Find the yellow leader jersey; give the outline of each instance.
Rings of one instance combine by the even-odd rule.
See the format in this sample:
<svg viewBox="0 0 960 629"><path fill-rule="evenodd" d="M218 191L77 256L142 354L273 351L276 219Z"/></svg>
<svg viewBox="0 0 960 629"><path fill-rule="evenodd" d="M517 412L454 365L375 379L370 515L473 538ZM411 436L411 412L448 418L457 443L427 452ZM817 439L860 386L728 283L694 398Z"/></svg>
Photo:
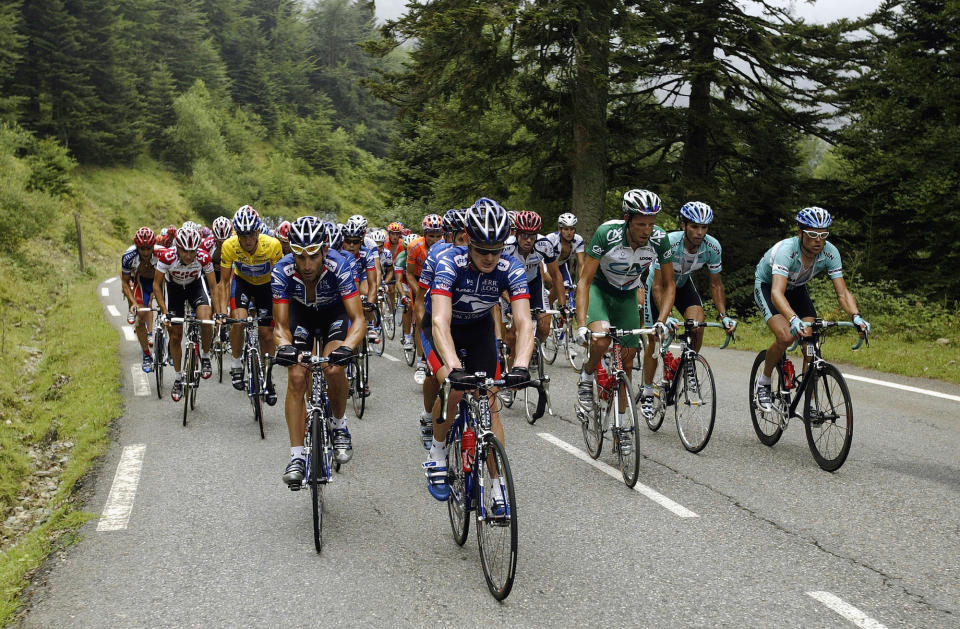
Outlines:
<svg viewBox="0 0 960 629"><path fill-rule="evenodd" d="M257 248L253 254L249 254L241 247L237 235L233 235L223 243L221 250L221 269L233 267L234 274L250 284L259 285L270 283L272 267L283 257L282 247L280 241L273 237L261 233L258 240Z"/></svg>

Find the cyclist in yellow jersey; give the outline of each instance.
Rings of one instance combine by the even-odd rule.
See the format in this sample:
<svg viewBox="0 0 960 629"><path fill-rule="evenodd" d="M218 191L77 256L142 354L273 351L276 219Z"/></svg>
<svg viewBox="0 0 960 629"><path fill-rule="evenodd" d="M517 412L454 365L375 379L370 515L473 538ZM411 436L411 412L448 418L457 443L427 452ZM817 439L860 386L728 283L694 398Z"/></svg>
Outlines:
<svg viewBox="0 0 960 629"><path fill-rule="evenodd" d="M234 235L224 241L221 251L221 279L218 285L220 303L225 305L229 294L230 317L245 319L252 304L259 315L261 352L274 354L274 343L272 329L272 295L270 285L272 268L283 256L281 242L275 238L260 233L261 219L252 206L246 205L238 209L233 219ZM233 387L238 390L244 390L244 371L241 357L243 344L243 325L235 324L231 328L230 336L233 364L230 371ZM276 403L276 394L271 385L267 390L266 401L271 406Z"/></svg>

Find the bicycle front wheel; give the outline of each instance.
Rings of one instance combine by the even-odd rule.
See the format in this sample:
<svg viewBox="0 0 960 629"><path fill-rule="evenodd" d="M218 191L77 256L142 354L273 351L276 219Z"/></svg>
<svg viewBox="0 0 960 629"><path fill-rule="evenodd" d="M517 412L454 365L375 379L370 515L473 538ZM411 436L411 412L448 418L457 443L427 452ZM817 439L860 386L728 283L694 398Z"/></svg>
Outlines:
<svg viewBox="0 0 960 629"><path fill-rule="evenodd" d="M771 379L771 386L773 406L770 411L765 411L759 407L756 394L756 380L762 372L766 356L766 350L762 350L758 355L752 368L749 383L749 406L753 425L758 438L764 445L773 446L782 436L784 425L781 418L787 413L789 407L786 402L788 393L784 392L783 387L782 365L778 364Z"/></svg>
<svg viewBox="0 0 960 629"><path fill-rule="evenodd" d="M575 371L580 372L587 354L587 349L581 346L576 343L576 327L572 318L568 319L565 335L565 346L568 361Z"/></svg>
<svg viewBox="0 0 960 629"><path fill-rule="evenodd" d="M265 438L263 419L262 396L262 379L261 366L257 356L251 351L248 355L248 394L253 409L254 421L258 422L261 438Z"/></svg>
<svg viewBox="0 0 960 629"><path fill-rule="evenodd" d="M157 389L157 394L159 399L163 399L163 372L167 356L165 335L162 328L158 328L154 335L154 355L153 368Z"/></svg>
<svg viewBox="0 0 960 629"><path fill-rule="evenodd" d="M705 358L700 354L693 359L686 359L675 377L681 379L678 385L674 406L676 425L681 442L689 452L698 453L705 448L711 436L715 421L716 409L715 384L712 372Z"/></svg>
<svg viewBox="0 0 960 629"><path fill-rule="evenodd" d="M459 429L457 436L448 443L446 460L448 472L448 481L450 488L450 495L447 502L449 518L455 543L460 546L465 543L469 532L469 507L471 498L470 493L470 473L463 472L463 461Z"/></svg>
<svg viewBox="0 0 960 629"><path fill-rule="evenodd" d="M493 435L488 435L478 453L486 462L477 461L480 479L477 527L478 542L483 570L489 590L495 599L502 600L509 595L514 581L517 559L518 535L516 502L512 476L504 447ZM495 504L495 484L504 501L498 510Z"/></svg>
<svg viewBox="0 0 960 629"><path fill-rule="evenodd" d="M546 337L539 347L541 356L546 364L553 364L556 359L560 345L559 333L556 326L558 321L555 316L551 318L551 323L549 331Z"/></svg>
<svg viewBox="0 0 960 629"><path fill-rule="evenodd" d="M352 395L352 400L354 412L358 419L362 419L365 408L365 400L364 389L366 385L366 372L365 361L366 355L360 357L358 356L354 366L354 376L353 381L354 391Z"/></svg>
<svg viewBox="0 0 960 629"><path fill-rule="evenodd" d="M812 372L812 381L807 384L804 407L804 421L808 444L815 460L822 469L832 472L840 468L846 460L852 443L853 429L853 408L847 385L839 370L834 365L825 364Z"/></svg>
<svg viewBox="0 0 960 629"><path fill-rule="evenodd" d="M185 361L183 374L183 382L184 390L182 399L183 405L183 417L182 422L183 426L187 426L188 416L190 408L190 396L193 378L192 378L194 366L194 352L192 346L188 345L187 350L183 356L183 360Z"/></svg>
<svg viewBox="0 0 960 629"><path fill-rule="evenodd" d="M529 424L534 425L537 420L534 416L537 409L537 403L540 393L531 387L523 388L525 418ZM531 376L541 381L544 379L544 370L542 357L535 354L533 359L535 364L530 365ZM542 349L543 345L537 343ZM546 389L543 394L546 395Z"/></svg>
<svg viewBox="0 0 960 629"><path fill-rule="evenodd" d="M393 312L390 307L388 300L383 300L381 308L381 316L383 324L383 328L387 338L390 340L394 340L396 331L396 323Z"/></svg>
<svg viewBox="0 0 960 629"><path fill-rule="evenodd" d="M580 408L577 409L577 414L580 421L587 451L593 459L597 459L600 455L602 451L603 441L603 415L604 411L601 407L602 402L599 394L600 390L600 386L596 379L596 374L594 375L593 396L590 412L585 412Z"/></svg>
<svg viewBox="0 0 960 629"><path fill-rule="evenodd" d="M635 408L630 393L630 383L624 376L621 380L620 388L615 392L613 401L607 409L608 417L608 425L617 426L613 431L613 441L623 479L627 487L634 487L637 483L639 472L639 433ZM612 413L619 413L619 400L621 396L625 401L626 408L623 416L616 421Z"/></svg>
<svg viewBox="0 0 960 629"><path fill-rule="evenodd" d="M374 307L373 311L373 327L378 333L377 337L378 341L374 345L374 349L378 356L382 356L385 350L386 338L384 334L383 317L379 307Z"/></svg>
<svg viewBox="0 0 960 629"><path fill-rule="evenodd" d="M311 489L313 529L316 553L320 553L323 545L322 529L323 511L323 487L327 477L323 455L325 430L324 425L324 419L320 413L314 413L311 422L310 430L312 446L309 461L309 472L308 483Z"/></svg>

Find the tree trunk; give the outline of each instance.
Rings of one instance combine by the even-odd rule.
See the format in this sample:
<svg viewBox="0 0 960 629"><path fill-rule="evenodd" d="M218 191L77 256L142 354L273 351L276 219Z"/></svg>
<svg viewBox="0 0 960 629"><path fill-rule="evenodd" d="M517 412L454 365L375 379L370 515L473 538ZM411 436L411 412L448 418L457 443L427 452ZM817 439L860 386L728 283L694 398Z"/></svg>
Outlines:
<svg viewBox="0 0 960 629"><path fill-rule="evenodd" d="M611 15L613 9L611 0L599 2L580 2L579 21L575 36L575 49L573 91L573 149L571 158L572 210L579 218L580 230L588 240L599 223L606 219L605 208L607 161L607 130L606 126L609 73L608 59Z"/></svg>
<svg viewBox="0 0 960 629"><path fill-rule="evenodd" d="M711 124L711 104L710 99L715 70L716 27L719 11L719 0L706 0L701 7L698 25L688 36L692 38L691 55L692 74L686 124L686 134L683 151L680 190L684 198L674 200L680 204L694 198L714 198L716 192L712 175L712 158L708 137Z"/></svg>

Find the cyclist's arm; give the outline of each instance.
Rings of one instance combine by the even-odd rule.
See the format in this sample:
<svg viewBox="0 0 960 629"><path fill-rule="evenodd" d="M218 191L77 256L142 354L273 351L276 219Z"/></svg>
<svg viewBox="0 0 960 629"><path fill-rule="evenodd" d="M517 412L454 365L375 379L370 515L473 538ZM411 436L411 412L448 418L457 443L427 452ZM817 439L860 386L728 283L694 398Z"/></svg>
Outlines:
<svg viewBox="0 0 960 629"><path fill-rule="evenodd" d="M443 365L437 375L440 380L444 380L451 370L463 367L455 348L450 328L452 317L452 301L450 296L443 294L433 294L431 299L432 309L432 318L433 338L436 350L440 355Z"/></svg>
<svg viewBox="0 0 960 629"><path fill-rule="evenodd" d="M854 297L847 287L843 277L838 277L833 279L834 288L840 305L849 316L852 316L859 313L858 307Z"/></svg>
<svg viewBox="0 0 960 629"><path fill-rule="evenodd" d="M422 288L418 283L414 282L410 284L414 295L414 313L417 321L421 321L425 313L425 296L427 291Z"/></svg>
<svg viewBox="0 0 960 629"><path fill-rule="evenodd" d="M289 323L289 302L274 300L273 305L274 337L275 345L279 347L293 344Z"/></svg>
<svg viewBox="0 0 960 629"><path fill-rule="evenodd" d="M725 299L725 290L720 273L710 274L710 290L714 304L720 314L723 315L727 313L727 307ZM691 279L687 281L693 281Z"/></svg>
<svg viewBox="0 0 960 629"><path fill-rule="evenodd" d="M547 264L547 268L549 276L552 280L552 288L551 292L554 293L554 300L561 306L566 306L566 293L563 288L564 284L559 269L559 263L555 260Z"/></svg>
<svg viewBox="0 0 960 629"><path fill-rule="evenodd" d="M154 281L153 294L157 302L158 306L163 314L169 314L167 308L165 301L164 289L165 285L165 274L158 271L154 276Z"/></svg>
<svg viewBox="0 0 960 629"><path fill-rule="evenodd" d="M383 269L378 255L375 259L375 276L374 280L370 282L370 291L369 298L371 302L375 302L377 297L377 292L383 277Z"/></svg>
<svg viewBox="0 0 960 629"><path fill-rule="evenodd" d="M225 314L229 314L229 303L230 289L234 275L232 265L228 266L221 266L221 280L218 286L218 292L220 296L220 305L224 309L219 311Z"/></svg>
<svg viewBox="0 0 960 629"><path fill-rule="evenodd" d="M214 312L221 312L218 308L218 304L219 298L218 291L213 290L211 296L212 302L211 306ZM211 271L205 274L205 279L207 283L207 286L212 286L216 287L217 285L215 273Z"/></svg>
<svg viewBox="0 0 960 629"><path fill-rule="evenodd" d="M530 359L534 346L534 325L530 309L530 299L517 299L512 302L513 318L516 334L516 353L513 364L514 367L528 367Z"/></svg>
<svg viewBox="0 0 960 629"><path fill-rule="evenodd" d="M132 307L137 303L131 285L132 278L130 274L122 274L121 283L122 291L125 298L127 299L129 307Z"/></svg>
<svg viewBox="0 0 960 629"><path fill-rule="evenodd" d="M589 307L589 290L599 266L599 260L592 257L586 257L583 265L577 285L576 298L577 310L576 314L577 318L578 327L586 327L587 312Z"/></svg>
<svg viewBox="0 0 960 629"><path fill-rule="evenodd" d="M577 275L571 274L571 278L577 278L582 271L584 267L585 253L581 250L576 253L577 269L576 267ZM569 268L569 262L568 265Z"/></svg>
<svg viewBox="0 0 960 629"><path fill-rule="evenodd" d="M661 264L659 271L659 289L658 293L659 299L657 303L660 309L658 321L665 323L667 318L671 316L674 305L676 292L676 286L674 276L674 268L672 263Z"/></svg>
<svg viewBox="0 0 960 629"><path fill-rule="evenodd" d="M351 322L344 344L356 350L360 345L366 333L366 320L359 295L354 295L343 300L344 307Z"/></svg>
<svg viewBox="0 0 960 629"><path fill-rule="evenodd" d="M540 264L540 271L544 284L548 290L551 296L552 296L555 283L553 279L553 275L549 272L549 268L545 262L541 261Z"/></svg>
<svg viewBox="0 0 960 629"><path fill-rule="evenodd" d="M641 283L637 291L637 301L638 307L643 307L647 298L647 289L645 283ZM656 275L654 277L653 287L656 288L657 284Z"/></svg>

